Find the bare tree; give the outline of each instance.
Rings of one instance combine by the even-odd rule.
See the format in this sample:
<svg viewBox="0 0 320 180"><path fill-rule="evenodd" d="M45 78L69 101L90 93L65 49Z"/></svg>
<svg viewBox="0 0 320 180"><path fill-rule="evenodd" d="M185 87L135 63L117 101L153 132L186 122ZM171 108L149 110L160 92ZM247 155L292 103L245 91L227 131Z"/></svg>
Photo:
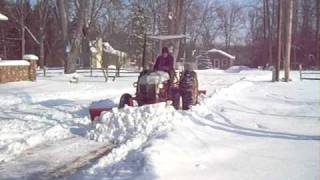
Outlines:
<svg viewBox="0 0 320 180"><path fill-rule="evenodd" d="M184 32L184 28L185 18L184 19L185 11L185 0L181 0L171 1L169 0L168 3L168 17L169 19L168 24L169 34L181 34ZM177 40L173 42L174 46L174 49L173 56L175 60L179 59L179 53L181 42L182 41Z"/></svg>
<svg viewBox="0 0 320 180"><path fill-rule="evenodd" d="M39 10L39 43L40 48L39 59L39 65L42 69L45 64L45 46L44 48L46 26L49 14L49 0L38 0Z"/></svg>
<svg viewBox="0 0 320 180"><path fill-rule="evenodd" d="M281 61L282 57L282 34L283 16L283 2L282 0L278 0L278 18L277 37L277 55L276 72L276 76L275 74L276 81L279 81Z"/></svg>
<svg viewBox="0 0 320 180"><path fill-rule="evenodd" d="M264 0L265 7L265 11L267 11L263 14L265 14L267 33L268 51L267 50L268 54L268 60L269 64L273 64L273 58L272 54L273 56L272 45L273 37L271 21L272 17L270 13L270 5L269 0Z"/></svg>
<svg viewBox="0 0 320 180"><path fill-rule="evenodd" d="M68 29L69 25L67 11L65 5L65 0L57 0L57 4L58 8L60 21L64 44L65 52L65 63L64 65L65 69L65 73L69 74L72 73L76 72L77 66L77 60L79 56L81 45L83 34L83 30L85 26L85 21L87 4L88 0L76 0L74 1L76 9L77 9L76 13L78 18L76 20L76 25L75 29L74 29L71 37L68 36Z"/></svg>
<svg viewBox="0 0 320 180"><path fill-rule="evenodd" d="M285 1L286 5L287 9L286 8L285 29L285 41L284 60L284 66L285 74L284 81L287 82L290 80L290 68L291 50L292 31L292 25L293 7L293 0L287 0Z"/></svg>
<svg viewBox="0 0 320 180"><path fill-rule="evenodd" d="M234 2L231 2L230 7L220 6L222 7L218 9L218 14L220 19L221 25L223 31L225 46L225 50L228 51L231 45L231 43L237 31L238 33L240 29L243 24L243 20L242 7L238 4Z"/></svg>
<svg viewBox="0 0 320 180"><path fill-rule="evenodd" d="M316 0L316 39L315 37L316 41L316 58L317 66L319 66L320 62L320 1L318 0Z"/></svg>

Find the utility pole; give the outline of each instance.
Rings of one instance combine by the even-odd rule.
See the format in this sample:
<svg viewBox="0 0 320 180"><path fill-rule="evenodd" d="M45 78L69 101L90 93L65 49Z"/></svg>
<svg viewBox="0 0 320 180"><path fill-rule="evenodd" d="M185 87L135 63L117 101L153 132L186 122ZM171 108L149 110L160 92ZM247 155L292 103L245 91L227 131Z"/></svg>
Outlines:
<svg viewBox="0 0 320 180"><path fill-rule="evenodd" d="M292 26L293 8L293 0L287 0L285 1L288 8L286 12L285 29L285 43L284 58L284 66L285 74L284 81L286 82L290 81L290 60L291 50L292 32Z"/></svg>
<svg viewBox="0 0 320 180"><path fill-rule="evenodd" d="M275 65L276 69L276 76L275 74L276 81L279 81L281 61L282 55L281 56L282 44L282 28L283 10L282 6L283 0L278 0L278 15L277 20L278 18L277 31L277 44L278 48L277 57L277 61Z"/></svg>

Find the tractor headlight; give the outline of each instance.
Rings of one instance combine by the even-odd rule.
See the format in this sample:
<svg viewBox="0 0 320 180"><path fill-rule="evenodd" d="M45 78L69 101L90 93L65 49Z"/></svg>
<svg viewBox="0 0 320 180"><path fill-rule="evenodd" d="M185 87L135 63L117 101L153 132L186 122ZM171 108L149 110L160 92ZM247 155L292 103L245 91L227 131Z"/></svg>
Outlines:
<svg viewBox="0 0 320 180"><path fill-rule="evenodd" d="M161 82L158 86L159 89L162 89L164 86Z"/></svg>

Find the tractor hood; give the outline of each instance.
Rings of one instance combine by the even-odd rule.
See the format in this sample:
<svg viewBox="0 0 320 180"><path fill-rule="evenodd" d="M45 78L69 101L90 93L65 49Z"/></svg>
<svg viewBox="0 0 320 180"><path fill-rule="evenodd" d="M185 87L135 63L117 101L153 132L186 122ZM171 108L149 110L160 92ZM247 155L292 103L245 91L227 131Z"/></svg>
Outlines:
<svg viewBox="0 0 320 180"><path fill-rule="evenodd" d="M167 72L161 71L157 71L153 72L146 74L141 77L140 78L139 83L142 84L146 84L144 85L148 84L150 85L153 84L159 84L169 80L170 78L169 74Z"/></svg>

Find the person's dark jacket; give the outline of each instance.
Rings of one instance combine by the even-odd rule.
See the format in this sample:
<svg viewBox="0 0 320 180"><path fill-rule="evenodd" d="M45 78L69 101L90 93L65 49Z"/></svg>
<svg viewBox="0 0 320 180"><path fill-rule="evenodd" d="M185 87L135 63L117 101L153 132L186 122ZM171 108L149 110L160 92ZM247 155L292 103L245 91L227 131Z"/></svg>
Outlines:
<svg viewBox="0 0 320 180"><path fill-rule="evenodd" d="M173 65L174 61L172 56L169 53L168 56L166 58L162 56L160 56L158 57L154 66L154 70L163 71L168 72L168 73L174 70Z"/></svg>

